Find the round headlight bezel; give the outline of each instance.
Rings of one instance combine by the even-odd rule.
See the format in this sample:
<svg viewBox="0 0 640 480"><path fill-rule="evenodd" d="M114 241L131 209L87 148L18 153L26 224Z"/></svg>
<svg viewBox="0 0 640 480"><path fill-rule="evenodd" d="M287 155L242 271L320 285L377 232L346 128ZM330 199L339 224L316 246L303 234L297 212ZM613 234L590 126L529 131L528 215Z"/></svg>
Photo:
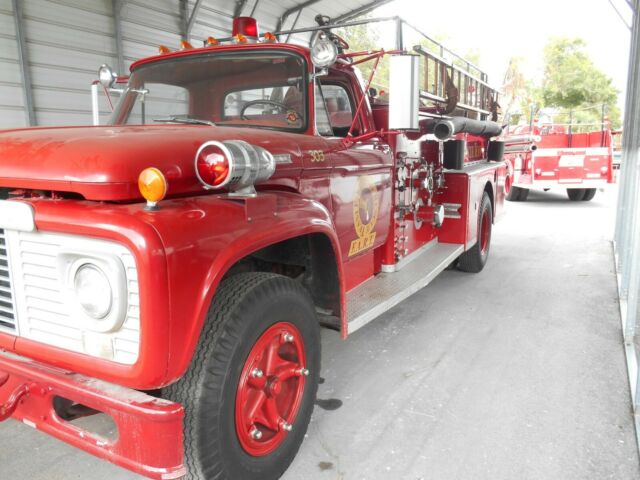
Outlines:
<svg viewBox="0 0 640 480"><path fill-rule="evenodd" d="M129 286L128 279L122 260L115 255L83 251L82 247L74 251L65 251L58 256L59 268L65 279L65 293L66 301L73 310L73 315L80 322L78 326L84 330L100 333L110 333L115 332L122 328L126 320L129 307ZM106 315L102 316L98 315L93 315L82 306L75 287L77 272L87 265L97 268L108 281L111 289L111 307Z"/></svg>
<svg viewBox="0 0 640 480"><path fill-rule="evenodd" d="M76 267L73 277L73 283L74 291L77 303L86 315L98 321L105 319L113 309L114 299L114 293L112 285L108 275L97 265L91 262L86 262ZM105 298L96 305L102 304L99 308L95 309L88 308L88 304L81 294L80 288L86 288L79 284L80 280L88 281L87 275L94 275L94 279L101 283L94 287L89 288L95 293L105 294ZM85 279L80 278L84 273Z"/></svg>

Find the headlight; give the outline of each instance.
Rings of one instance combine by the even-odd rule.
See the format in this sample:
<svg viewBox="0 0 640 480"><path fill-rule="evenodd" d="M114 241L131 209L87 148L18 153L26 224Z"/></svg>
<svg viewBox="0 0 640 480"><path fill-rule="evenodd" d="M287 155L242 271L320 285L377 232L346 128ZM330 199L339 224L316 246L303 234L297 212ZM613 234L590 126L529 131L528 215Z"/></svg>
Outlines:
<svg viewBox="0 0 640 480"><path fill-rule="evenodd" d="M111 285L106 275L98 266L91 264L85 264L77 268L74 279L74 284L76 299L86 314L95 319L99 320L105 318L111 311L113 300L113 293Z"/></svg>
<svg viewBox="0 0 640 480"><path fill-rule="evenodd" d="M321 35L311 48L310 52L312 61L315 66L320 68L327 67L336 62L338 54L337 48L333 41L329 40L325 35Z"/></svg>

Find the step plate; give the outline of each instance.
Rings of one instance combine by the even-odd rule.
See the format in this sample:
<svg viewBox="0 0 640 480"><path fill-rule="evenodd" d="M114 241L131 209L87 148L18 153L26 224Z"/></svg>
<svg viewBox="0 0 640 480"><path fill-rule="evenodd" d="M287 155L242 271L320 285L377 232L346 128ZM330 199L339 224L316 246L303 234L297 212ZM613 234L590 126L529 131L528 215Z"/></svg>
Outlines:
<svg viewBox="0 0 640 480"><path fill-rule="evenodd" d="M428 249L422 254L403 266L400 271L389 273L381 273L355 288L347 294L348 333L351 334L428 284L464 251L463 245L439 243Z"/></svg>

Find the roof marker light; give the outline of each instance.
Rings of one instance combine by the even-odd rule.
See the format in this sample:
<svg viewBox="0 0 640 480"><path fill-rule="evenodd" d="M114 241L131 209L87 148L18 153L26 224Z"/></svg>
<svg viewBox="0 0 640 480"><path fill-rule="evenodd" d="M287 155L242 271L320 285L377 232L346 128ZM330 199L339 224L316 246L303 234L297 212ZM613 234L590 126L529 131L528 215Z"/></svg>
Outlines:
<svg viewBox="0 0 640 480"><path fill-rule="evenodd" d="M180 44L181 48L181 50L189 49L193 49L193 47L190 42L186 40L182 40Z"/></svg>
<svg viewBox="0 0 640 480"><path fill-rule="evenodd" d="M241 34L237 34L233 36L235 43L241 44L245 44L248 43L247 37Z"/></svg>
<svg viewBox="0 0 640 480"><path fill-rule="evenodd" d="M164 45L160 45L158 48L159 53L162 54L166 54L171 52L171 50L167 47Z"/></svg>
<svg viewBox="0 0 640 480"><path fill-rule="evenodd" d="M206 45L209 46L218 46L220 43L215 37L209 36L206 41Z"/></svg>
<svg viewBox="0 0 640 480"><path fill-rule="evenodd" d="M266 32L263 37L264 38L263 42L266 43L278 43L277 37L271 32Z"/></svg>

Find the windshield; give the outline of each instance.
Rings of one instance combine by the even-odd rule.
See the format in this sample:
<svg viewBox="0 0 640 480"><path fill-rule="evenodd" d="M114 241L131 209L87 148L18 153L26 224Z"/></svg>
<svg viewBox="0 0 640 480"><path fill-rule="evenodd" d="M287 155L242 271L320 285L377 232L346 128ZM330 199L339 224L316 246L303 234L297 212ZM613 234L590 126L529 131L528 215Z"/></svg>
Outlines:
<svg viewBox="0 0 640 480"><path fill-rule="evenodd" d="M122 124L187 123L260 127L272 129L301 131L307 127L306 62L302 56L287 52L245 52L196 55L172 60L160 61L139 67L132 74L128 85L111 119L111 124Z"/></svg>

